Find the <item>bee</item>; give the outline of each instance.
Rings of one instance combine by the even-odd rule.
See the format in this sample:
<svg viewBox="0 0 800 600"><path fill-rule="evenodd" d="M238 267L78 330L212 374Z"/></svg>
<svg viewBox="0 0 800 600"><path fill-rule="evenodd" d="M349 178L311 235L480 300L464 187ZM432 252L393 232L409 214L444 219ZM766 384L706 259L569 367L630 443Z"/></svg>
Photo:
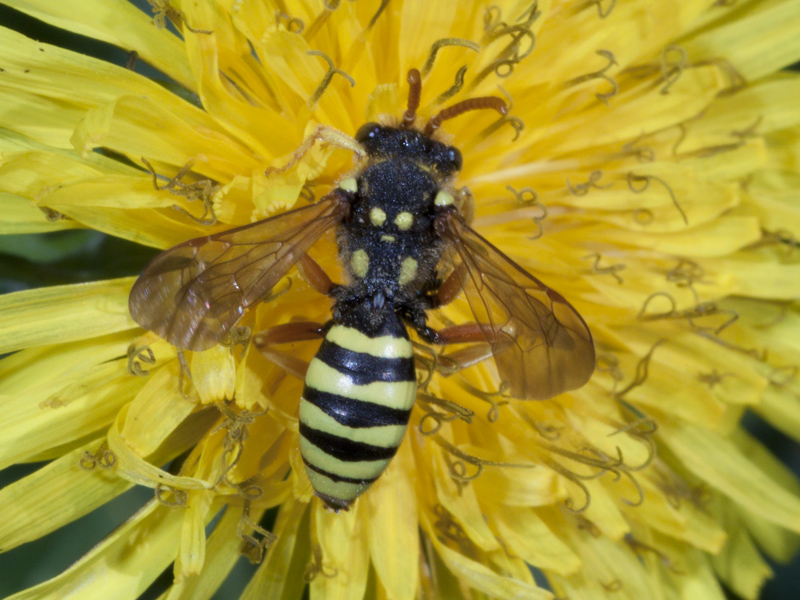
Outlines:
<svg viewBox="0 0 800 600"><path fill-rule="evenodd" d="M442 122L471 110L492 109L505 113L505 102L495 97L473 98L445 108L421 127L414 125L422 86L418 70L409 71L408 108L397 126L366 123L350 144L363 158L317 203L238 228L185 242L152 259L132 288L129 305L134 321L180 348L200 352L221 342L247 309L257 304L297 262L313 287L334 299L331 320L325 324L295 322L277 326L256 336L256 346L323 337L322 344L308 366L299 409L300 452L315 493L332 510L346 510L384 471L404 438L416 396L417 378L409 327L427 344L467 343L478 349L471 360L492 356L508 393L515 398L543 400L584 385L594 370L595 354L590 328L566 299L517 265L467 224L467 191L453 186L462 165L461 151L438 140L437 131ZM330 229L335 228L339 256L347 282L335 285L307 252ZM463 293L476 321L435 330L427 325L427 311L445 305Z"/></svg>

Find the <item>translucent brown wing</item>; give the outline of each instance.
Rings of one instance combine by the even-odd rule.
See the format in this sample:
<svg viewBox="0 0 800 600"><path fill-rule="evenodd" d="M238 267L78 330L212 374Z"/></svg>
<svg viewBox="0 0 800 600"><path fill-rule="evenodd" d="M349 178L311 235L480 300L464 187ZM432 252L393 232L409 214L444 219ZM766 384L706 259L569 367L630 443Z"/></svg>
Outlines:
<svg viewBox="0 0 800 600"><path fill-rule="evenodd" d="M333 193L314 205L294 210L262 221L213 235L190 240L166 251L153 259L133 286L129 300L129 309L134 320L140 325L155 332L172 344L181 348L198 351L207 349L218 343L241 316L244 310L261 300L326 231L341 221L349 208Z"/></svg>
<svg viewBox="0 0 800 600"><path fill-rule="evenodd" d="M491 348L501 379L507 382L511 396L524 399L547 399L566 391L579 388L588 381L595 368L595 353L591 334L584 320L562 296L526 272L485 239L467 226L456 213L445 217L444 237L450 242L450 252L467 299L478 324L483 325L484 335Z"/></svg>

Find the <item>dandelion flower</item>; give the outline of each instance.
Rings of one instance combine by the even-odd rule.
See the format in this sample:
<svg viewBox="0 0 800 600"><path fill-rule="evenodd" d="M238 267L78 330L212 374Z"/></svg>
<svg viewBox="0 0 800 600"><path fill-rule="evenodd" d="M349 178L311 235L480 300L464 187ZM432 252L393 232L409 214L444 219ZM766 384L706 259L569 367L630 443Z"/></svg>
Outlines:
<svg viewBox="0 0 800 600"><path fill-rule="evenodd" d="M300 598L308 585L312 598L723 598L722 586L754 599L771 571L764 557L787 560L799 545L799 483L740 424L749 412L795 438L800 438L799 260L798 159L800 78L780 70L800 58L797 0L712 1L463 2L373 1L150 0L152 15L123 0L8 0L3 3L58 27L119 46L167 77L148 76L0 29L0 230L7 233L81 226L159 249L268 217L322 198L352 166L352 153L318 144L291 169L277 171L319 124L353 135L363 123L404 114L408 72L415 67L422 73L421 117L469 97L502 96L511 109L503 117L486 110L446 122L442 135L464 153L458 182L474 195L474 229L571 302L593 331L597 370L588 385L542 402L510 398L490 360L448 375L442 348L419 349L420 391L404 441L388 469L348 512L332 513L313 494L299 453L297 409L303 383L258 351L245 335L296 319L326 322L331 305L292 269L268 299L244 313L228 344L185 354L132 321L127 308L134 277L20 292L0 297L1 400L0 465L49 460L40 470L0 490L0 548L8 550L60 528L137 485L153 488L156 498L61 574L13 597L135 598L166 568L175 572L168 598L209 598L243 553L260 563L241 598ZM323 238L310 253L334 279L340 274L333 238ZM430 314L435 327L472 319L465 299ZM316 344L303 342L285 351L292 360L310 361Z"/></svg>

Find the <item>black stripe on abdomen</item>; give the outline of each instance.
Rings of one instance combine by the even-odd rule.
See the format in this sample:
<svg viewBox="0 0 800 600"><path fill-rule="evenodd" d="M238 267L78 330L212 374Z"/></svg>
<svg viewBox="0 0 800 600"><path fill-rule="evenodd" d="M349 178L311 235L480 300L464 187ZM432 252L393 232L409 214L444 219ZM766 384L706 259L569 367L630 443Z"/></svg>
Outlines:
<svg viewBox="0 0 800 600"><path fill-rule="evenodd" d="M357 385L364 385L375 382L399 382L416 381L414 358L386 358L345 348L325 339L315 357L349 378Z"/></svg>
<svg viewBox="0 0 800 600"><path fill-rule="evenodd" d="M412 410L396 409L327 392L322 391L306 385L303 392L303 399L316 406L339 423L345 426L355 428L377 427L391 425L407 425Z"/></svg>
<svg viewBox="0 0 800 600"><path fill-rule="evenodd" d="M360 478L345 477L320 468L307 460L303 456L303 462L308 469L325 476L336 482L340 482L361 485L369 485L377 480L377 477L364 479Z"/></svg>
<svg viewBox="0 0 800 600"><path fill-rule="evenodd" d="M345 462L358 462L382 460L392 458L397 451L397 447L383 447L354 441L327 433L313 428L301 421L299 425L299 432L308 441L330 456Z"/></svg>

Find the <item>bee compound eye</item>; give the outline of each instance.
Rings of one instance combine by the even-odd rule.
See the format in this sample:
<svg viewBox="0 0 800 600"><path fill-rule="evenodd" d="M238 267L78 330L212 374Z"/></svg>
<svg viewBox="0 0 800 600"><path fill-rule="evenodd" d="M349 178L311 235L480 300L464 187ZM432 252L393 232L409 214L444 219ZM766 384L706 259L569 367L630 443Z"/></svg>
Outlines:
<svg viewBox="0 0 800 600"><path fill-rule="evenodd" d="M381 127L379 124L372 122L368 122L360 127L358 131L355 136L357 141L363 144L368 140L373 139L377 136L381 129Z"/></svg>
<svg viewBox="0 0 800 600"><path fill-rule="evenodd" d="M456 171L460 171L463 164L463 160L461 152L456 148L451 147L449 150L448 156Z"/></svg>

